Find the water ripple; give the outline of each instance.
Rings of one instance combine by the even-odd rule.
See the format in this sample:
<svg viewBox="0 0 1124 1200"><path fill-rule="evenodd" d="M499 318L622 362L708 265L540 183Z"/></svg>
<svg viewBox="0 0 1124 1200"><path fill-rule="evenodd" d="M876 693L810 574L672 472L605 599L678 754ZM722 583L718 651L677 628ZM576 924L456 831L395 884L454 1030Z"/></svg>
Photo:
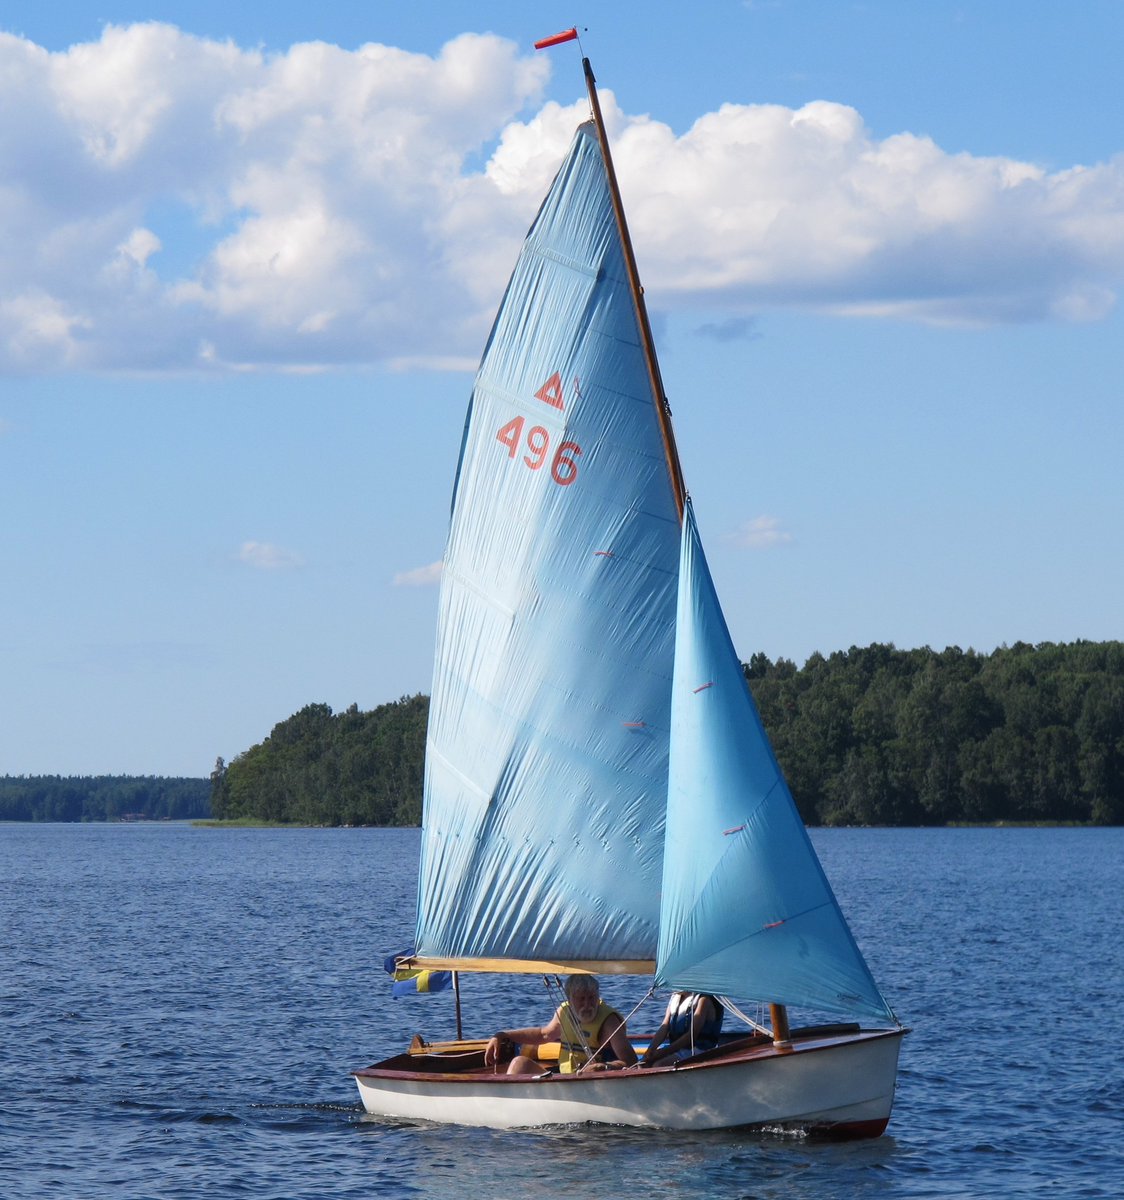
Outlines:
<svg viewBox="0 0 1124 1200"><path fill-rule="evenodd" d="M887 1137L848 1144L741 1131L690 1133L582 1126L502 1133L372 1118L360 1111L347 1071L401 1046L418 1028L435 1037L453 1032L448 996L392 1002L379 972L383 954L409 944L418 838L413 830L210 830L170 825L56 826L0 825L0 1195L6 1200L110 1197L120 1200L312 1200L387 1197L646 1197L775 1200L1119 1197L1124 1191L1124 1069L1113 1039L1124 1018L1124 912L1120 892L1124 830L822 830L812 834L860 942L896 1011L914 1030L904 1044L897 1105ZM464 983L468 1030L479 1033L545 1016L545 994L535 978L502 983L477 977ZM606 992L629 1006L636 984L613 979Z"/></svg>

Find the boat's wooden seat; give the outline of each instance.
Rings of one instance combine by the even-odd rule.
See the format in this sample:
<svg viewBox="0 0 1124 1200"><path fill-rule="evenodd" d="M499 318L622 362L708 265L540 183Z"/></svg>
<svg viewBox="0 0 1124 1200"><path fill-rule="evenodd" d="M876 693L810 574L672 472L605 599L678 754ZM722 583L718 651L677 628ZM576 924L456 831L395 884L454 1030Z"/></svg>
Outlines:
<svg viewBox="0 0 1124 1200"><path fill-rule="evenodd" d="M427 1042L416 1034L406 1052L415 1063L422 1058L438 1057L444 1062L452 1056L461 1059L467 1054L477 1053L482 1054L487 1044L487 1039L467 1039ZM561 1047L559 1041L537 1045L521 1044L518 1048L518 1053L526 1057L546 1063L557 1062Z"/></svg>
<svg viewBox="0 0 1124 1200"><path fill-rule="evenodd" d="M463 1073L484 1071L484 1053L488 1039L467 1039L427 1042L416 1034L406 1052L376 1065L382 1069L415 1071L426 1073ZM519 1045L518 1053L541 1062L546 1066L556 1065L560 1054L560 1042L537 1045Z"/></svg>
<svg viewBox="0 0 1124 1200"><path fill-rule="evenodd" d="M408 1053L417 1054L455 1052L478 1049L482 1050L486 1047L488 1039L464 1039L427 1042L416 1033L408 1048Z"/></svg>

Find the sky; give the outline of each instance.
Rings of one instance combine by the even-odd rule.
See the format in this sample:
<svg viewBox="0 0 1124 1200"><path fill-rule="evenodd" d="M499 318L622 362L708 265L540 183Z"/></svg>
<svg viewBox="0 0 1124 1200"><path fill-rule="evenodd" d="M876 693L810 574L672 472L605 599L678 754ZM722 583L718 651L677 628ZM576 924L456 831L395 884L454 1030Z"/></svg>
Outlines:
<svg viewBox="0 0 1124 1200"><path fill-rule="evenodd" d="M1119 73L1124 7L1117 3L819 3L808 0L598 4L585 15L555 3L264 4L14 1L0 9L0 668L0 773L208 773L307 702L366 708L428 687L449 495L472 373L518 246L584 109L576 48L535 53L532 40L578 22L600 83L688 482L736 647L796 659L875 641L989 650L1002 643L1121 638L1124 579L1120 289L1124 276L1124 130Z"/></svg>

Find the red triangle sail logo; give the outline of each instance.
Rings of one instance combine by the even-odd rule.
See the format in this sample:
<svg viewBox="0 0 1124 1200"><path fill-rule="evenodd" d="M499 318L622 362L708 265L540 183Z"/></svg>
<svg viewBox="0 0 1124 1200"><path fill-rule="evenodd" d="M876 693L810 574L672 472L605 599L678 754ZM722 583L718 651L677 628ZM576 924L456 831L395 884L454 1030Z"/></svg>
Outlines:
<svg viewBox="0 0 1124 1200"><path fill-rule="evenodd" d="M559 372L556 371L540 389L534 393L535 397L556 408L563 409L562 389Z"/></svg>

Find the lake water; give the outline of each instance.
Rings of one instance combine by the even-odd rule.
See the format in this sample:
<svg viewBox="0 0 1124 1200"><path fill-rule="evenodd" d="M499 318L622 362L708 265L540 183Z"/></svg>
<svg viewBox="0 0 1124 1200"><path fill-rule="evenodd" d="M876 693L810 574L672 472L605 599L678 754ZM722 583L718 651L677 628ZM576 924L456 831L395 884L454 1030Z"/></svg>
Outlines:
<svg viewBox="0 0 1124 1200"><path fill-rule="evenodd" d="M870 1142L836 1144L731 1132L695 1134L590 1127L515 1133L386 1122L363 1115L348 1071L398 1049L417 1028L432 1037L452 1034L450 994L391 1001L380 959L410 944L418 841L417 830L229 830L167 825L4 825L0 827L0 1195L9 1200L46 1197L187 1198L515 1197L894 1198L1124 1196L1124 829L816 830L812 837L877 979L912 1034L904 1042L897 1103L887 1136ZM549 1010L539 980L504 986L480 976L465 982L466 1034L545 1018ZM623 1003L645 987L617 981L612 996Z"/></svg>

